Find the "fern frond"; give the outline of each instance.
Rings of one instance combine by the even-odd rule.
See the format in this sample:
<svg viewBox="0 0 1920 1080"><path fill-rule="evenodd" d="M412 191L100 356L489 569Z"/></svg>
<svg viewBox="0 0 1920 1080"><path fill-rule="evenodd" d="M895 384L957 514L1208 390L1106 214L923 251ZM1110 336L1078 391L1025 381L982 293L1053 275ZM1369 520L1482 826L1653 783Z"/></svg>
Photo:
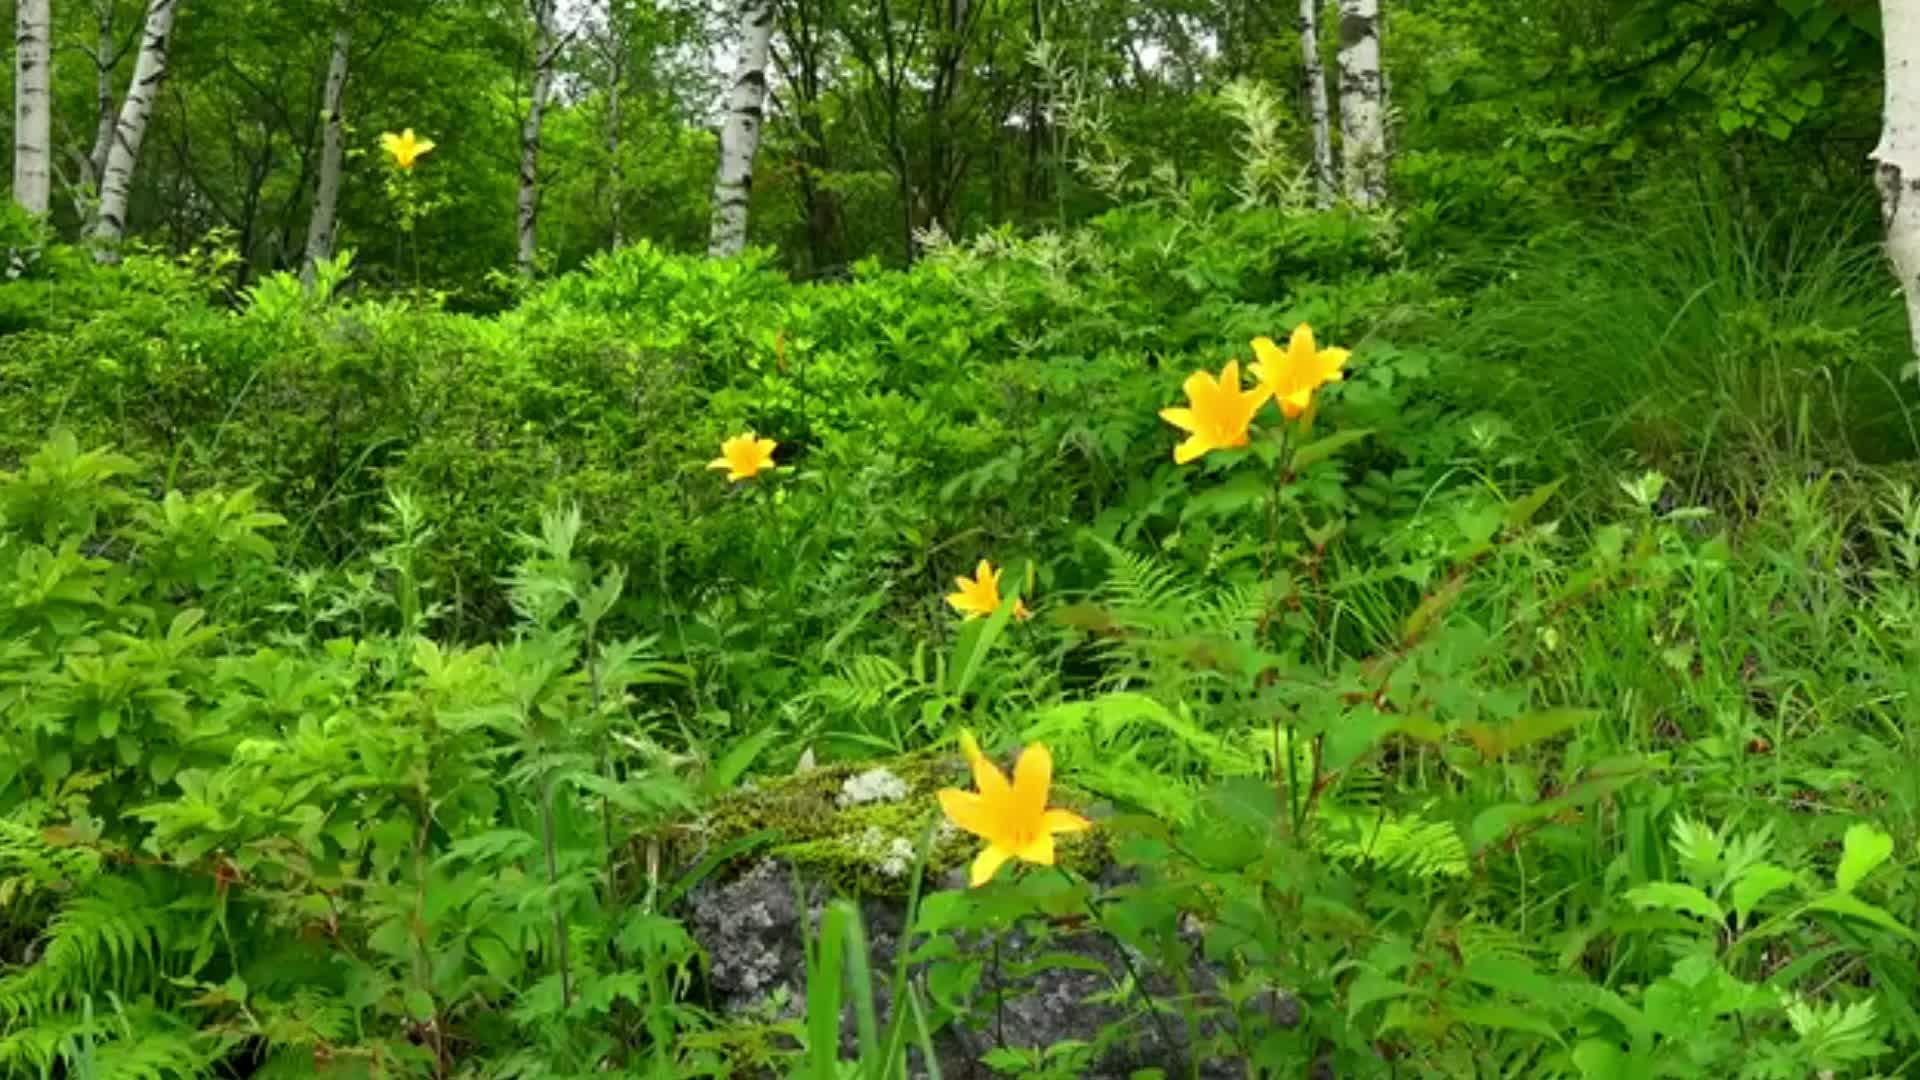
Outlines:
<svg viewBox="0 0 1920 1080"><path fill-rule="evenodd" d="M1149 554L1131 552L1110 544L1102 544L1110 560L1109 576L1102 590L1104 597L1115 610L1116 617L1124 624L1137 626L1142 629L1165 625L1165 616L1174 612L1184 612L1195 596L1194 587L1182 581L1182 572Z"/></svg>
<svg viewBox="0 0 1920 1080"><path fill-rule="evenodd" d="M1449 823L1428 821L1416 814L1395 815L1384 811L1346 815L1336 811L1329 815L1334 824L1320 844L1324 853L1332 858L1420 880L1464 877L1469 870L1468 852L1455 827Z"/></svg>
<svg viewBox="0 0 1920 1080"><path fill-rule="evenodd" d="M64 892L85 885L97 876L101 861L99 854L91 848L55 845L47 842L39 829L16 821L0 819L0 908L10 907L13 903L42 891Z"/></svg>

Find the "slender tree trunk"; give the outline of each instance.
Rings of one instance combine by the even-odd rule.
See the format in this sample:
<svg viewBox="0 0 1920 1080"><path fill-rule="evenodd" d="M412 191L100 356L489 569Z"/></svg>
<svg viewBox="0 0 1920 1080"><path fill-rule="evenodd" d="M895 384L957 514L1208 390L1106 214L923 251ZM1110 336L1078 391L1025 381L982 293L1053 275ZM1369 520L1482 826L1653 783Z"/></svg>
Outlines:
<svg viewBox="0 0 1920 1080"><path fill-rule="evenodd" d="M537 223L540 197L538 173L544 115L551 89L558 50L554 0L531 0L536 36L529 111L522 127L518 201L518 242L517 265L522 276L532 278L537 261Z"/></svg>
<svg viewBox="0 0 1920 1080"><path fill-rule="evenodd" d="M345 137L343 109L346 84L348 79L352 38L351 12L342 12L334 32L323 102L325 124L314 201L308 227L301 280L309 286L313 285L316 264L334 256L338 200L341 184Z"/></svg>
<svg viewBox="0 0 1920 1080"><path fill-rule="evenodd" d="M89 183L98 191L112 144L117 121L113 74L119 55L115 35L115 0L96 0L97 36L96 50L93 56L96 78L96 136L88 158L90 169Z"/></svg>
<svg viewBox="0 0 1920 1080"><path fill-rule="evenodd" d="M1885 65L1883 127L1881 140L1873 152L1885 223L1888 252L1905 297L1916 360L1903 370L1906 375L1920 378L1920 0L1881 0Z"/></svg>
<svg viewBox="0 0 1920 1080"><path fill-rule="evenodd" d="M51 192L51 45L50 41L51 19L50 0L18 0L16 14L16 61L13 183L14 199L29 213L43 216L49 211Z"/></svg>
<svg viewBox="0 0 1920 1080"><path fill-rule="evenodd" d="M1387 150L1385 134L1385 106L1380 43L1380 0L1339 0L1340 22L1339 64L1344 186L1346 197L1358 207L1367 208L1383 205L1387 198Z"/></svg>
<svg viewBox="0 0 1920 1080"><path fill-rule="evenodd" d="M611 247L617 250L624 245L624 219L623 215L624 175L623 163L621 159L625 65L623 59L611 66L608 93L607 149L608 153L608 192Z"/></svg>
<svg viewBox="0 0 1920 1080"><path fill-rule="evenodd" d="M1319 31L1319 11L1322 0L1300 0L1303 75L1311 127L1313 152L1312 165L1315 185L1316 205L1323 209L1330 207L1334 201L1336 182L1331 136L1331 113L1325 68L1321 57Z"/></svg>
<svg viewBox="0 0 1920 1080"><path fill-rule="evenodd" d="M1044 200L1041 161L1046 120L1043 108L1043 96L1042 71L1031 71L1025 123L1026 154L1023 193L1026 211L1031 214L1033 205ZM1030 46L1038 47L1046 43L1043 0L1030 0Z"/></svg>
<svg viewBox="0 0 1920 1080"><path fill-rule="evenodd" d="M133 175L152 110L167 71L168 53L177 12L183 0L149 0L141 43L130 85L119 113L114 137L103 172L100 205L91 236L96 246L96 258L104 262L116 261L118 244L123 240Z"/></svg>
<svg viewBox="0 0 1920 1080"><path fill-rule="evenodd" d="M767 74L773 17L773 0L741 0L739 10L739 51L720 138L720 156L713 190L709 253L716 258L737 254L745 247L754 159L757 153L767 89Z"/></svg>

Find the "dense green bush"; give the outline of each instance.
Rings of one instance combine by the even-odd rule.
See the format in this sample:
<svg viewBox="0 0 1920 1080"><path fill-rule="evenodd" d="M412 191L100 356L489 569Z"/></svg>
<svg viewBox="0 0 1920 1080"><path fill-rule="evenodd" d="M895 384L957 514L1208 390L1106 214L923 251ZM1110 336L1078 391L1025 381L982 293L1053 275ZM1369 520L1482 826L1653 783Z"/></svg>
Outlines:
<svg viewBox="0 0 1920 1080"><path fill-rule="evenodd" d="M1814 257L1833 273L1780 290L1766 262L1678 307L1597 257L1492 275L1409 253L1393 220L1196 204L1118 209L1079 231L939 247L907 272L862 266L847 283L793 284L761 257L709 262L635 245L536 289L511 311L482 318L348 293L342 264L310 291L283 275L226 298L200 262L140 258L106 271L55 246L0 294L18 324L0 348L0 582L0 1071L155 1075L323 1069L354 1075L722 1075L756 1061L824 1076L838 1068L839 983L808 986L807 1022L704 1010L702 960L674 905L726 859L675 848L715 797L752 777L946 747L966 725L997 750L1044 741L1077 791L1099 798L1108 886L1053 874L920 897L906 938L919 966L867 1064L897 1070L911 1030L991 1016L987 955L955 936L1087 919L1156 977L1112 973L1126 1020L1078 1045L997 1050L1000 1069L1066 1076L1146 1024L1182 1027L1188 1052L1293 1076L1322 1061L1350 1074L1643 1076L1861 1074L1920 1052L1910 955L1920 896L1911 886L1920 516L1905 467L1852 457L1856 397L1811 406L1804 350L1874 349L1880 308L1844 254ZM1258 420L1251 443L1177 466L1165 421L1185 381L1304 321L1354 355L1302 421ZM1679 484L1649 467L1676 461L1561 422L1633 403L1604 362L1623 353L1670 378L1669 423L1714 400L1758 429L1736 454L1697 452ZM723 439L747 430L778 440L777 469L736 484L708 467ZM983 558L1004 569L1005 605L961 623L942 596ZM852 916L836 907L808 963L829 973ZM1632 291L1615 324L1555 315ZM1618 245L1650 273L1668 236ZM1727 373L1759 341L1773 362Z"/></svg>

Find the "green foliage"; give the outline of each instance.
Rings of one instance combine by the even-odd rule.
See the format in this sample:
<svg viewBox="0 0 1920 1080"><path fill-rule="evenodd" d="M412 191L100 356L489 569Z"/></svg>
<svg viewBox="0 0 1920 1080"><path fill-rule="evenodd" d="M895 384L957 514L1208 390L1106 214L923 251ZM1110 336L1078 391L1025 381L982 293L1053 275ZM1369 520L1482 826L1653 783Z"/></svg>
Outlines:
<svg viewBox="0 0 1920 1080"><path fill-rule="evenodd" d="M0 775L0 1075L904 1076L975 1036L978 1063L1006 1075L1075 1076L1150 1044L1169 1076L1223 1063L1264 1075L1900 1076L1920 1057L1913 735L1920 721L1920 515L1903 314L1884 279L1858 177L1829 177L1827 144L1867 118L1873 23L1852 3L1401 3L1389 31L1401 205L1386 213L1307 209L1304 128L1280 94L1298 54L1292 29L1244 4L922 5L896 22L859 0L781 3L779 86L752 206L761 250L701 259L712 139L686 119L709 94L691 12L622 1L570 39L544 157L546 275L503 283L525 38L516 5L257 5L184 41L134 215L186 254L135 253L111 270L58 241L74 222L0 219L11 271L0 293ZM1048 871L1024 866L979 890L938 889L976 850L937 813L962 727L997 752L1044 741L1059 764L1053 801L1097 818ZM1163 420L1184 381L1304 322L1354 356L1305 417L1179 467ZM771 856L837 893L803 915L791 982L742 1012L717 1013L709 958L682 919L695 885ZM342 16L360 35L340 256L303 283L277 245L304 220L302 93ZM1063 971L1088 977L1112 1020L1041 1047L1003 1044L1001 991ZM775 469L737 484L707 466L723 439L749 430L779 442ZM1000 610L963 622L942 597L984 558L1004 571ZM378 128L412 126L441 145L403 178L366 152Z"/></svg>

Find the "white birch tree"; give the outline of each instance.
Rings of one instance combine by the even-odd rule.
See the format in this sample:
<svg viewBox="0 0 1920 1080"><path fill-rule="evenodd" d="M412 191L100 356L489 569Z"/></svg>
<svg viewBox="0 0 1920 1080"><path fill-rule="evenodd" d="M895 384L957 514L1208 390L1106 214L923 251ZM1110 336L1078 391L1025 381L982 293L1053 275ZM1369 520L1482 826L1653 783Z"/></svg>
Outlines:
<svg viewBox="0 0 1920 1080"><path fill-rule="evenodd" d="M16 0L16 60L13 186L14 200L29 213L42 217L48 212L51 196L51 15L50 0Z"/></svg>
<svg viewBox="0 0 1920 1080"><path fill-rule="evenodd" d="M117 248L124 236L128 205L134 172L154 104L166 74L172 33L179 8L185 0L149 0L141 41L130 85L121 107L102 176L100 200L91 237L96 246L96 258L106 263L117 259Z"/></svg>
<svg viewBox="0 0 1920 1080"><path fill-rule="evenodd" d="M1304 79L1311 126L1316 204L1323 209L1331 206L1334 200L1336 179L1331 138L1331 113L1326 74L1320 51L1319 12L1322 0L1300 0L1301 41Z"/></svg>
<svg viewBox="0 0 1920 1080"><path fill-rule="evenodd" d="M773 20L773 0L741 0L739 8L739 41L735 71L720 134L719 160L713 189L709 252L712 257L725 257L739 253L745 247L754 159L757 153L768 85L767 76Z"/></svg>
<svg viewBox="0 0 1920 1080"><path fill-rule="evenodd" d="M1346 197L1359 208L1370 208L1386 203L1388 154L1385 127L1386 106L1380 43L1380 0L1339 0L1339 67L1343 186Z"/></svg>
<svg viewBox="0 0 1920 1080"><path fill-rule="evenodd" d="M522 276L531 278L536 270L538 249L539 165L544 117L553 84L555 67L562 42L556 26L556 0L529 0L535 34L529 109L522 126L517 207L517 267Z"/></svg>
<svg viewBox="0 0 1920 1080"><path fill-rule="evenodd" d="M333 256L345 141L344 100L346 84L349 76L353 30L351 9L341 11L332 38L328 70L323 92L323 111L325 123L313 205L309 222L302 271L302 281L312 286L316 264Z"/></svg>
<svg viewBox="0 0 1920 1080"><path fill-rule="evenodd" d="M1902 371L1906 376L1920 378L1920 0L1881 0L1885 68L1882 136L1871 157L1875 164L1885 226L1888 253L1905 298L1915 359Z"/></svg>
<svg viewBox="0 0 1920 1080"><path fill-rule="evenodd" d="M117 125L117 115L114 73L124 55L135 43L135 37L119 42L116 31L116 0L93 0L96 25L96 46L90 50L84 49L94 66L96 86L95 138L86 158L84 170L86 186L97 194Z"/></svg>

